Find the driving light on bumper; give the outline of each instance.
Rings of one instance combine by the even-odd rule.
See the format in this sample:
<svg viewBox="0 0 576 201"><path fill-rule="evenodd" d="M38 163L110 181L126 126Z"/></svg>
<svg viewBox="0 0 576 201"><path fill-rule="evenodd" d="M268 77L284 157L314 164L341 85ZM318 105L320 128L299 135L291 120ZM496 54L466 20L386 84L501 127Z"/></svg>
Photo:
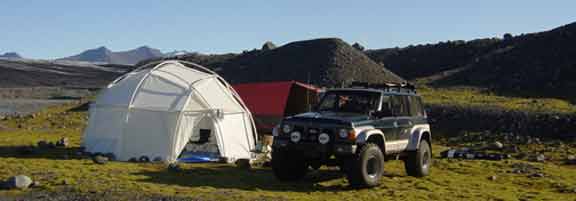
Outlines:
<svg viewBox="0 0 576 201"><path fill-rule="evenodd" d="M339 132L339 136L342 138L347 138L348 136L348 130L346 129L340 129Z"/></svg>
<svg viewBox="0 0 576 201"><path fill-rule="evenodd" d="M320 144L327 144L330 140L330 139L329 135L325 133L321 133L318 137L318 140Z"/></svg>
<svg viewBox="0 0 576 201"><path fill-rule="evenodd" d="M295 143L299 142L301 139L301 133L297 131L295 131L291 133L290 136L290 140Z"/></svg>
<svg viewBox="0 0 576 201"><path fill-rule="evenodd" d="M290 133L291 129L292 129L290 125L283 125L282 128L282 132L286 133Z"/></svg>

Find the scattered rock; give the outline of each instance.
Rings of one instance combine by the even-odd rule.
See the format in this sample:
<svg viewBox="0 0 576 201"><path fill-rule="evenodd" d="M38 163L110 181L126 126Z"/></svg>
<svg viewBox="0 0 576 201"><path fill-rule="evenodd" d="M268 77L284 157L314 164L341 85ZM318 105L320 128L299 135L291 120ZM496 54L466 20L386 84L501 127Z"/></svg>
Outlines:
<svg viewBox="0 0 576 201"><path fill-rule="evenodd" d="M109 159L109 161L115 161L116 159L115 155L112 153L108 153L103 155Z"/></svg>
<svg viewBox="0 0 576 201"><path fill-rule="evenodd" d="M139 159L139 163L140 162L146 163L151 161L150 160L149 157L145 156L141 156Z"/></svg>
<svg viewBox="0 0 576 201"><path fill-rule="evenodd" d="M110 160L106 157L101 155L96 155L92 157L93 162L97 164L105 164Z"/></svg>
<svg viewBox="0 0 576 201"><path fill-rule="evenodd" d="M182 170L182 169L178 163L170 163L167 168L169 171L176 172L181 172Z"/></svg>
<svg viewBox="0 0 576 201"><path fill-rule="evenodd" d="M48 142L46 141L42 140L37 142L37 146L40 148L48 148Z"/></svg>
<svg viewBox="0 0 576 201"><path fill-rule="evenodd" d="M251 164L249 159L237 159L235 163L238 168L243 169L251 169Z"/></svg>
<svg viewBox="0 0 576 201"><path fill-rule="evenodd" d="M539 162L545 162L546 160L546 156L543 154L539 154L535 157L534 161Z"/></svg>
<svg viewBox="0 0 576 201"><path fill-rule="evenodd" d="M545 174L538 172L536 173L532 173L534 174L529 175L529 177L536 178L540 178L545 177Z"/></svg>
<svg viewBox="0 0 576 201"><path fill-rule="evenodd" d="M517 174L532 174L537 173L541 171L541 168L540 168L528 163L515 163L511 165L512 170L510 171L509 172Z"/></svg>
<svg viewBox="0 0 576 201"><path fill-rule="evenodd" d="M491 177L490 175L489 180L493 181L497 180L497 176L495 175L492 176Z"/></svg>
<svg viewBox="0 0 576 201"><path fill-rule="evenodd" d="M68 147L69 145L69 139L66 137L64 137L62 138L56 142L55 146L58 147Z"/></svg>
<svg viewBox="0 0 576 201"><path fill-rule="evenodd" d="M6 183L6 187L9 189L26 189L31 186L33 182L31 178L27 176L23 175L18 175L9 178Z"/></svg>
<svg viewBox="0 0 576 201"><path fill-rule="evenodd" d="M494 142L489 145L488 145L487 149L494 150L501 150L505 147L504 146L501 142L497 141Z"/></svg>

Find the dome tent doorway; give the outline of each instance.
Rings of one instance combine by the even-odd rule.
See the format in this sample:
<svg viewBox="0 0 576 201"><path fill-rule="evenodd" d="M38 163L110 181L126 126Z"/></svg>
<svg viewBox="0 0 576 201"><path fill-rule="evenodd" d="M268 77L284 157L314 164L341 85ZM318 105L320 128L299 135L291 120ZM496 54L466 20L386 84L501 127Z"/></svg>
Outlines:
<svg viewBox="0 0 576 201"><path fill-rule="evenodd" d="M220 76L206 68L193 63L172 60L153 63L141 67L116 79L100 93L90 108L90 116L87 128L84 133L84 145L89 153L113 153L118 160L124 161L145 156L151 159L158 159L171 162L176 161L195 132L199 132L199 123L209 121L203 124L211 124L211 132L215 139L220 157L225 158L229 163L239 159L252 159L252 151L255 147L257 136L252 115L234 89Z"/></svg>

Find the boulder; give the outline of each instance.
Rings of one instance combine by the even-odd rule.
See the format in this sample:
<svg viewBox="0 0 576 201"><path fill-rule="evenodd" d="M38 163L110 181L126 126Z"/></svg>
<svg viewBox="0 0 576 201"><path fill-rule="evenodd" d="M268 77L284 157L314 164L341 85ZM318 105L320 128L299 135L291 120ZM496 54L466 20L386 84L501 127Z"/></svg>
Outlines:
<svg viewBox="0 0 576 201"><path fill-rule="evenodd" d="M147 156L142 156L139 158L139 162L141 162L145 163L150 162L150 158Z"/></svg>
<svg viewBox="0 0 576 201"><path fill-rule="evenodd" d="M496 141L494 142L490 144L489 144L487 148L491 150L502 150L504 147L503 143L499 142L500 141Z"/></svg>
<svg viewBox="0 0 576 201"><path fill-rule="evenodd" d="M492 176L491 177L490 175L489 180L493 181L497 180L497 176L495 175Z"/></svg>
<svg viewBox="0 0 576 201"><path fill-rule="evenodd" d="M42 140L37 142L37 146L40 148L48 148L48 142L46 141Z"/></svg>
<svg viewBox="0 0 576 201"><path fill-rule="evenodd" d="M33 181L30 177L23 175L18 175L16 176L10 177L5 184L8 189L26 189L32 185Z"/></svg>
<svg viewBox="0 0 576 201"><path fill-rule="evenodd" d="M250 160L246 159L237 159L235 163L238 168L243 169L251 169L251 165Z"/></svg>
<svg viewBox="0 0 576 201"><path fill-rule="evenodd" d="M101 155L96 155L92 157L93 162L97 164L105 164L110 160L106 157Z"/></svg>
<svg viewBox="0 0 576 201"><path fill-rule="evenodd" d="M537 162L545 162L546 160L546 156L543 154L539 154L535 156L534 161Z"/></svg>
<svg viewBox="0 0 576 201"><path fill-rule="evenodd" d="M116 159L115 155L112 153L107 153L103 155L109 159L109 161L115 161Z"/></svg>
<svg viewBox="0 0 576 201"><path fill-rule="evenodd" d="M277 46L273 43L270 41L268 41L264 43L262 47L262 50L265 51L272 50L276 48Z"/></svg>
<svg viewBox="0 0 576 201"><path fill-rule="evenodd" d="M176 172L181 172L182 170L182 169L178 163L171 163L169 164L168 164L167 168L169 171Z"/></svg>
<svg viewBox="0 0 576 201"><path fill-rule="evenodd" d="M56 142L56 147L68 147L69 145L69 139L66 137L64 137L62 138Z"/></svg>

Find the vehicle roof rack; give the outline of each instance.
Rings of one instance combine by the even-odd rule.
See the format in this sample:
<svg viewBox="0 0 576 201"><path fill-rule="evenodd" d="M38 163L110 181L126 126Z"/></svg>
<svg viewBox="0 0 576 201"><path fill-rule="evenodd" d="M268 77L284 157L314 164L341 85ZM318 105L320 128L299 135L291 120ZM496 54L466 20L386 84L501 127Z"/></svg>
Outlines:
<svg viewBox="0 0 576 201"><path fill-rule="evenodd" d="M411 93L416 94L416 90L415 86L406 82L400 83L393 83L389 82L381 83L377 83L357 82L352 82L350 86L352 88L363 88L378 89L383 90L386 92L394 92L407 93Z"/></svg>

